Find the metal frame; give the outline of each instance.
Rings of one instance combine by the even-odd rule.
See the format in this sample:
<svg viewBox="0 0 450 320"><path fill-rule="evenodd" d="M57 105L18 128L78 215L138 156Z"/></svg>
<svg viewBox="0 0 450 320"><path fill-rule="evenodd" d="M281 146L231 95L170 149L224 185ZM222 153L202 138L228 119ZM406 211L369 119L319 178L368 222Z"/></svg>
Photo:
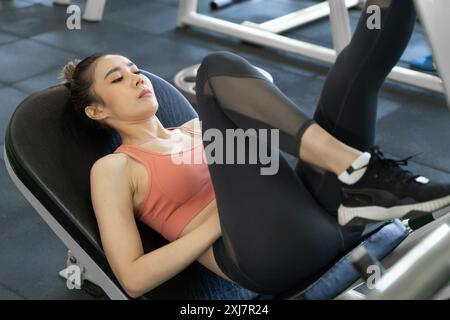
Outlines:
<svg viewBox="0 0 450 320"><path fill-rule="evenodd" d="M361 4L362 0L346 0L342 3L341 0L336 7L336 2L329 3L323 2L271 20L258 24L249 21L245 21L241 24L244 25L277 34L309 23L325 17L330 16L332 27L332 33L334 45L339 53L349 42L351 38L351 31L347 13L347 8L351 8ZM339 10L343 11L339 14Z"/></svg>
<svg viewBox="0 0 450 320"><path fill-rule="evenodd" d="M21 193L64 244L69 249L67 266L74 264L78 265L82 271L82 277L81 281L88 280L102 288L109 298L116 300L128 300L128 298L123 292L96 263L79 245L63 227L58 222L20 180L15 173L10 163L5 146L3 146L4 161L9 175L13 182ZM62 277L67 278L66 271L67 268L60 271L59 275Z"/></svg>
<svg viewBox="0 0 450 320"><path fill-rule="evenodd" d="M418 244L385 273L376 285L373 291L367 297L367 299L385 300L398 299L431 299L450 282L450 216L446 221Z"/></svg>
<svg viewBox="0 0 450 320"><path fill-rule="evenodd" d="M288 52L330 64L334 63L338 54L349 42L351 38L348 9L364 2L366 0L329 0L275 19L258 24L246 21L240 24L230 22L198 13L198 0L180 0L177 21L177 27L192 26L220 33L252 43ZM394 67L388 78L403 83L445 94L450 110L450 61L446 53L450 53L450 48L445 34L447 19L445 15L448 10L447 1L423 0L415 0L415 4L428 37L432 51L442 78L438 76L401 67ZM333 41L333 49L286 37L278 34L292 28L301 26L326 16L330 16L331 30ZM90 21L101 21L106 0L87 0L86 8L82 19Z"/></svg>
<svg viewBox="0 0 450 320"><path fill-rule="evenodd" d="M87 0L86 7L84 12L83 17L84 20L93 22L97 21L101 21L103 17L103 13L106 2L106 0Z"/></svg>
<svg viewBox="0 0 450 320"><path fill-rule="evenodd" d="M448 40L447 28L449 23L447 15L449 11L449 1L423 0L415 0L415 5L433 54L433 58L443 82L449 107L450 109L450 43Z"/></svg>
<svg viewBox="0 0 450 320"><path fill-rule="evenodd" d="M212 17L198 13L198 0L180 0L177 21L177 27L183 27L187 26L196 27L220 33L252 43L292 53L326 63L334 63L339 52L350 41L348 8L354 4L350 1L334 0L328 0L333 38L334 49L329 48L279 35L273 32L287 29L279 27L284 23L287 16L258 25L246 22L239 24ZM442 79L437 76L400 67L394 67L388 78L396 81L446 94ZM321 8L315 6L313 15L310 8L295 12L288 27L299 26L316 18L323 17L323 3ZM421 10L425 9L422 5L418 5L416 9ZM424 0L416 0L416 4ZM450 93L449 85L446 92ZM448 102L450 98L447 94ZM321 9L322 13L318 13Z"/></svg>

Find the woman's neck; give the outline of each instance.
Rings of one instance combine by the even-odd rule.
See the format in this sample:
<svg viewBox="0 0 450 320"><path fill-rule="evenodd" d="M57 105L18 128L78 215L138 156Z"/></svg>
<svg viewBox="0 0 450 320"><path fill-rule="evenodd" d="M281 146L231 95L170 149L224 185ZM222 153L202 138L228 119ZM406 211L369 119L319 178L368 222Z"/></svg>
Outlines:
<svg viewBox="0 0 450 320"><path fill-rule="evenodd" d="M128 131L120 133L122 140L123 144L141 145L150 141L154 140L169 139L171 136L170 131L165 128L164 127L156 116L155 116L148 121L149 122L143 123L130 125Z"/></svg>

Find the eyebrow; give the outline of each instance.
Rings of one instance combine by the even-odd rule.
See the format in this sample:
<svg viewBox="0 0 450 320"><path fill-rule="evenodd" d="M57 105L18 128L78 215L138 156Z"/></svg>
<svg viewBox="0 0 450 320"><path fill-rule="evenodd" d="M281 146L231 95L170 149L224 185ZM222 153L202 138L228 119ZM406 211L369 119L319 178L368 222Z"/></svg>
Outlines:
<svg viewBox="0 0 450 320"><path fill-rule="evenodd" d="M119 67L115 67L113 68L107 72L104 78L104 80L112 73L118 71L119 71L123 68ZM136 65L132 62L129 62L127 65L128 67L132 67L130 66Z"/></svg>

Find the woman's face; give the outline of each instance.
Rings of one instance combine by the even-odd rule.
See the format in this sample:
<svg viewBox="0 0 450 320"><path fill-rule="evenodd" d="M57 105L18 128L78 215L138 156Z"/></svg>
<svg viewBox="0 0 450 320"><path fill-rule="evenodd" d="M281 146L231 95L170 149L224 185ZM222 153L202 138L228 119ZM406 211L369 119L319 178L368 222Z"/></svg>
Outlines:
<svg viewBox="0 0 450 320"><path fill-rule="evenodd" d="M156 98L152 84L146 76L140 73L137 66L125 57L117 55L107 55L100 58L97 62L94 74L95 79L94 84L94 89L97 95L102 98L104 104L95 106L96 111L93 110L87 111L90 107L86 107L86 113L92 118L104 121L115 128L114 123L123 122L135 123L136 122L147 121L150 117L154 116L158 108L158 102Z"/></svg>

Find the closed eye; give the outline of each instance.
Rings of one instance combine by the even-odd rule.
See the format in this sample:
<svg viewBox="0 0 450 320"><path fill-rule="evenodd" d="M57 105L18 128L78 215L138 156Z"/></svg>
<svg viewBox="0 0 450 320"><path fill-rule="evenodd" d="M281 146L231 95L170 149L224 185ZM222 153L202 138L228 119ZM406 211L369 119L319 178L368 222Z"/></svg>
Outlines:
<svg viewBox="0 0 450 320"><path fill-rule="evenodd" d="M123 77L122 76L112 81L112 83L117 83L121 81L122 81ZM141 74L143 73L139 70L132 73L136 74Z"/></svg>
<svg viewBox="0 0 450 320"><path fill-rule="evenodd" d="M112 81L112 83L116 83L120 82L123 78L124 77L120 77Z"/></svg>

